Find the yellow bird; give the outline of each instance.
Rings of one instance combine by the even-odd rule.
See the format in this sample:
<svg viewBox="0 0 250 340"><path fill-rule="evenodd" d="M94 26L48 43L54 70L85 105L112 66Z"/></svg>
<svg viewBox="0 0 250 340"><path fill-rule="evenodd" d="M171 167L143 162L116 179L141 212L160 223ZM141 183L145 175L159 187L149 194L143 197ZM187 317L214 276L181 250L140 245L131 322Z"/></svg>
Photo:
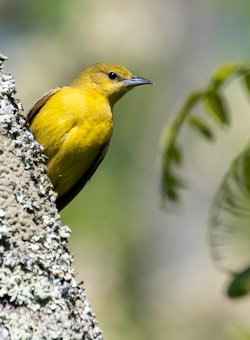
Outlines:
<svg viewBox="0 0 250 340"><path fill-rule="evenodd" d="M48 175L57 194L57 204L58 210L62 209L77 195L94 173L106 154L112 134L113 128L112 110L114 105L127 91L136 86L146 84L153 84L150 80L136 76L122 66L110 63L99 63L84 69L69 86L53 88L38 100L27 114L27 120L36 140L43 145L47 161Z"/></svg>

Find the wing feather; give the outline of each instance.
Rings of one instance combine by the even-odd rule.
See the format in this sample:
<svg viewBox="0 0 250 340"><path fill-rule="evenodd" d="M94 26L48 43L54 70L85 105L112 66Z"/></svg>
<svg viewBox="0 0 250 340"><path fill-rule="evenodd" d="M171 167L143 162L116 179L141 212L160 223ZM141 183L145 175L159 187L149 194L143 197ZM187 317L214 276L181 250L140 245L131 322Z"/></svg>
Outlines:
<svg viewBox="0 0 250 340"><path fill-rule="evenodd" d="M57 207L59 211L63 209L70 201L74 199L75 196L79 193L95 172L105 156L107 152L109 146L109 142L108 141L101 149L94 160L92 164L89 168L82 176L76 184L67 192L58 198L56 202Z"/></svg>
<svg viewBox="0 0 250 340"><path fill-rule="evenodd" d="M52 96L60 89L60 87L56 87L47 92L42 96L38 99L28 112L25 117L26 117L28 123L31 124L32 121L34 117L38 114L40 110L51 97Z"/></svg>

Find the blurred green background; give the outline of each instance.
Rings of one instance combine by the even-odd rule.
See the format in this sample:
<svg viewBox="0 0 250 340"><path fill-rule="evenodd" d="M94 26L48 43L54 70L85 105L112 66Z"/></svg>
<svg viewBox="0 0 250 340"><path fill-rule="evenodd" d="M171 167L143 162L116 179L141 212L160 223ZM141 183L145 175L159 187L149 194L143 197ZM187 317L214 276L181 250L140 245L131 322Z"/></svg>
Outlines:
<svg viewBox="0 0 250 340"><path fill-rule="evenodd" d="M62 221L72 228L70 247L74 255L79 281L84 280L87 296L91 302L105 336L108 340L143 339L199 340L204 339L236 339L240 328L249 325L249 299L233 301L226 298L224 289L227 279L225 274L217 271L211 259L208 241L207 218L211 200L231 160L240 150L249 135L250 124L249 113L249 104L236 80L226 91L233 117L233 128L227 133L220 132L216 146L208 144L187 132L183 137L188 158L185 166L184 175L189 178L192 189L184 193L184 205L172 212L160 209L159 185L160 169L159 140L163 127L179 101L194 89L205 84L213 69L224 63L249 61L250 47L250 0L212 0L208 1L188 0L119 0L115 1L45 0L41 1L23 0L0 0L0 51L10 58L5 68L16 77L18 96L23 102L25 112L45 92L56 85L68 84L83 67L96 62L110 61L124 65L136 74L153 80L158 85L137 88L116 105L114 115L114 134L108 154L95 175L83 191L62 213Z"/></svg>

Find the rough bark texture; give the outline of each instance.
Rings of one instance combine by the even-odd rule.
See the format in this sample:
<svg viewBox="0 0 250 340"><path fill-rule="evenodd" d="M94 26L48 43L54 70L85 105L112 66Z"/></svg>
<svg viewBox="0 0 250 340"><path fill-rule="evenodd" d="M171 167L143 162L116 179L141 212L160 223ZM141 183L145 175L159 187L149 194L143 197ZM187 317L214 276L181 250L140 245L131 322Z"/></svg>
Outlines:
<svg viewBox="0 0 250 340"><path fill-rule="evenodd" d="M0 55L0 339L103 339L90 305L85 296L82 286L76 282L75 273L72 267L73 260L67 248L67 240L70 235L70 229L66 226L62 226L55 204L55 198L52 186L46 174L45 158L42 152L42 148L34 139L32 134L27 130L25 121L21 114L21 103L13 97L15 93L15 83L11 75L2 71L2 66L6 57Z"/></svg>

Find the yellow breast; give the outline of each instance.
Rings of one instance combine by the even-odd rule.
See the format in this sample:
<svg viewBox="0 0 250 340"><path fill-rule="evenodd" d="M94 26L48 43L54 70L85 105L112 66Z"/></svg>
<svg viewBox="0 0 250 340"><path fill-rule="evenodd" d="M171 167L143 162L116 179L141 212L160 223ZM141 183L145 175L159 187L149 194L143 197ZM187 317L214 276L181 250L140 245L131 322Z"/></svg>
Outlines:
<svg viewBox="0 0 250 340"><path fill-rule="evenodd" d="M112 113L107 99L93 90L84 91L76 88L65 87L58 90L45 104L34 118L31 124L31 129L35 136L36 140L44 146L44 151L48 158L48 174L59 197L69 190L89 168L102 147L109 141L112 135L113 124L112 121Z"/></svg>

